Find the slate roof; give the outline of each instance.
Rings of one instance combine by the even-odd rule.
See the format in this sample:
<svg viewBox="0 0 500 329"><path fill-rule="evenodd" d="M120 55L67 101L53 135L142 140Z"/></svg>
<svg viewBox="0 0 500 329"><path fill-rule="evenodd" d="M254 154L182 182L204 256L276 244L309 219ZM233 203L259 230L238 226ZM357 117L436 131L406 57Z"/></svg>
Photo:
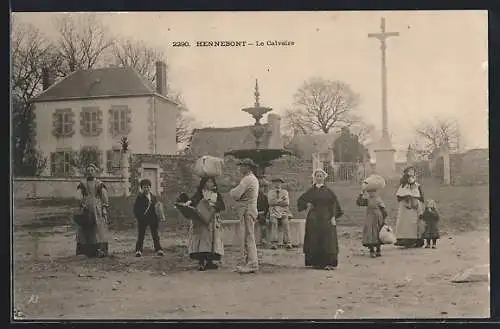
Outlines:
<svg viewBox="0 0 500 329"><path fill-rule="evenodd" d="M110 67L106 68L77 71L69 75L60 81L55 83L39 95L32 99L32 101L47 101L71 99L77 99L108 96L112 97L156 94L155 87L138 73L135 69L128 67Z"/></svg>
<svg viewBox="0 0 500 329"><path fill-rule="evenodd" d="M199 156L204 155L209 155L221 157L228 151L240 149L250 149L255 148L255 138L252 133L251 126L239 126L241 127L219 128L209 128L195 129L192 137L190 150L192 154ZM261 147L263 148L267 148L269 144L270 131L268 123L266 123L262 125L268 133L263 135Z"/></svg>

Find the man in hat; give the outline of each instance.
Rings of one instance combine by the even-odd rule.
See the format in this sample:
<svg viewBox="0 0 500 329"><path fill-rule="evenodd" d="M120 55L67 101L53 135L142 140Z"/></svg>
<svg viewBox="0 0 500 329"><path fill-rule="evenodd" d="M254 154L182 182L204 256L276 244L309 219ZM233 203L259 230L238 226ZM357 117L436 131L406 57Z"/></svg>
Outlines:
<svg viewBox="0 0 500 329"><path fill-rule="evenodd" d="M259 181L259 190L257 204L258 212L258 216L257 218L260 230L260 245L265 248L269 246L271 237L270 232L271 227L269 217L269 206L267 194L268 187L268 183L264 178Z"/></svg>
<svg viewBox="0 0 500 329"><path fill-rule="evenodd" d="M258 215L257 204L259 186L259 182L254 173L257 167L255 163L250 159L244 159L238 163L243 177L238 185L229 192L230 196L238 202L238 216L240 220L240 227L243 233L242 253L245 265L238 266L236 270L241 273L252 273L258 270L259 265L254 230L256 220Z"/></svg>
<svg viewBox="0 0 500 329"><path fill-rule="evenodd" d="M289 196L288 191L282 188L284 180L280 178L271 179L272 187L268 193L268 197L270 209L270 218L273 229L273 232L277 232L278 244L279 247L285 247L292 250L292 246L290 238L290 229L289 220L291 216L291 213L289 209Z"/></svg>

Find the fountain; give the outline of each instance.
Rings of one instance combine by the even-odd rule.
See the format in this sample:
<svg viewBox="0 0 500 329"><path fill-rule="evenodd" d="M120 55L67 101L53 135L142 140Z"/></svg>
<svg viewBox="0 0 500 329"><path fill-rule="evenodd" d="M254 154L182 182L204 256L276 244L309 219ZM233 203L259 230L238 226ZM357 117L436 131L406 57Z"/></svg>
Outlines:
<svg viewBox="0 0 500 329"><path fill-rule="evenodd" d="M255 123L252 128L252 132L255 139L255 149L246 149L234 150L224 153L225 156L232 156L238 159L248 158L254 161L257 166L258 166L256 174L257 178L264 178L266 168L272 165L272 161L277 159L284 155L291 155L292 153L283 149L277 149L261 148L262 138L265 132L265 130L260 121L264 115L272 110L272 108L261 106L259 100L260 95L258 85L258 81L256 78L254 95L255 97L255 102L253 107L243 108L242 111L250 114L255 119Z"/></svg>
<svg viewBox="0 0 500 329"><path fill-rule="evenodd" d="M259 95L258 81L256 78L255 87L255 101L254 106L242 109L244 112L248 113L255 119L255 123L252 128L252 132L255 139L255 149L249 149L232 150L224 153L225 156L232 156L238 159L250 158L258 166L256 176L260 179L264 178L266 168L272 165L272 161L277 159L284 155L292 155L292 153L283 149L279 149L261 148L262 138L266 131L260 121L264 115L272 110L272 108L261 106L259 102ZM241 240L238 234L239 220L224 220L224 243L228 245L241 243ZM290 235L292 244L297 245L301 245L303 241L305 230L305 219L290 219ZM260 230L256 230L256 240L259 241Z"/></svg>

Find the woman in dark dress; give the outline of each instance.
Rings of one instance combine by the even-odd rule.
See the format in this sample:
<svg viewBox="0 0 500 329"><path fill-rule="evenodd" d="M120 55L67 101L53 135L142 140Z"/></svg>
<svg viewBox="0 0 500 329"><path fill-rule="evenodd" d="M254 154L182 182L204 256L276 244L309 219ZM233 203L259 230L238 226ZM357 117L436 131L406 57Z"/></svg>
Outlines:
<svg viewBox="0 0 500 329"><path fill-rule="evenodd" d="M313 172L314 185L298 198L297 205L298 211L303 211L307 209L305 233L303 248L305 256L305 266L311 266L317 269L334 270L338 264L338 254L339 250L336 226L336 219L342 216L343 212L333 191L324 185L327 173L321 169L318 169Z"/></svg>
<svg viewBox="0 0 500 329"><path fill-rule="evenodd" d="M190 231L188 247L188 251L191 259L198 260L199 264L198 270L202 271L209 269L217 269L218 265L213 261L219 261L224 254L224 248L222 238L222 221L220 213L225 210L225 205L221 194L217 190L217 185L214 178L202 178L195 194L188 203L196 208L201 200L206 200L214 211L214 215L209 220L208 225L197 221L191 221L192 225Z"/></svg>

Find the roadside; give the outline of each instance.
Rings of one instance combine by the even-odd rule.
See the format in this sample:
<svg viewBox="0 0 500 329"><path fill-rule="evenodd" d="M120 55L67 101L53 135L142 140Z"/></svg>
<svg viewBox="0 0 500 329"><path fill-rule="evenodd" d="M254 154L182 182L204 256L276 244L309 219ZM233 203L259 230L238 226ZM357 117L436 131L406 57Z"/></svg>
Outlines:
<svg viewBox="0 0 500 329"><path fill-rule="evenodd" d="M359 227L338 227L341 250L339 269L332 272L304 269L302 250L261 250L261 273L244 276L232 272L239 255L237 247L227 247L223 265L218 271L197 272L185 253L183 237L172 234L165 236L166 256L160 259L147 254L142 258L135 258L131 250L136 233L132 231L122 232L113 238L113 255L107 259L84 259L74 256L74 236L71 231L46 234L35 239L31 233L15 232L15 305L30 319L131 319L258 318L262 319L281 318L335 318L355 319L364 318L420 318L489 317L489 284L484 282L455 284L450 281L458 272L475 265L489 263L489 233L485 230L470 232L454 236L445 236L439 242L438 249L398 249L392 246L384 246L382 259L371 259L360 245ZM37 245L38 260L33 256L37 239Z"/></svg>

